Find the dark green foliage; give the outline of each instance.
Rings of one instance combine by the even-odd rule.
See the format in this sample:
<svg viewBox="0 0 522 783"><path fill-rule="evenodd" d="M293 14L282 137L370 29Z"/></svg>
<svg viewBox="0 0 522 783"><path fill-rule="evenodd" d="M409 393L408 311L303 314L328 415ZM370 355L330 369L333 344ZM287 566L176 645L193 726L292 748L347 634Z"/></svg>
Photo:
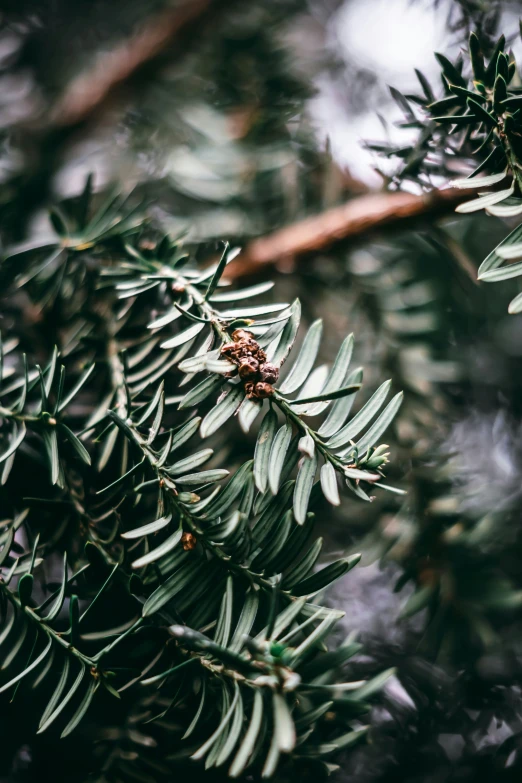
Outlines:
<svg viewBox="0 0 522 783"><path fill-rule="evenodd" d="M521 134L522 130L522 89L516 63L512 53L507 47L505 36L501 35L486 60L484 56L484 42L472 31L469 37L469 59L466 63L460 56L455 64L442 54L436 54L440 67L445 96L433 101L434 93L422 74L417 73L424 94L403 96L395 89L392 94L405 115L404 127L415 127L419 129L418 141L412 146L399 149L393 146L369 145L390 157L398 156L403 160L395 181L410 180L429 187L433 175L448 175L455 171L460 160L466 165L473 161L475 166L469 177L452 181L454 187L465 189L494 188L457 207L457 212L467 214L484 209L488 214L504 218L512 218L522 214L522 181L520 173L522 158ZM516 277L522 273L522 264L503 264L520 258L522 253L519 231L515 229L484 261L479 269L478 277L487 283ZM509 305L509 313L516 314L522 309L522 298L519 294Z"/></svg>
<svg viewBox="0 0 522 783"><path fill-rule="evenodd" d="M267 778L298 745L298 763L347 747L365 732L345 720L335 705L347 690L364 711L369 686L343 682L338 668L357 648L325 653L324 641L342 614L310 601L359 562L359 556L338 559L314 573L322 542L313 538L314 514L309 510L321 491L331 503L340 504L338 481L365 501L374 486L380 487L387 456L379 442L401 404L400 393L384 408L390 385L386 383L351 417L349 408L361 388L360 374L349 369L354 337L346 338L331 369L315 367L321 324L311 327L295 360L292 353L300 318L300 304L243 304L269 290L266 284L237 293L222 278L233 252L226 246L220 260L200 267L180 242L155 233L133 202L115 192L94 196L90 177L80 199L60 206L50 217L57 238L15 249L3 262L3 276L13 291L23 288L40 310L46 330L57 343L43 369L20 354L15 340L6 345L0 414L5 508L28 510L2 522L3 690L19 689L18 699L49 680L54 691L42 709L38 732L58 723L62 737L76 730L102 691L139 700L145 686L152 689L146 721L172 720L182 736L175 754L205 761L205 767L226 767L234 777L251 767ZM245 433L262 413L253 457L229 473L214 448L241 426ZM32 500L16 470L31 471L36 460L45 462L46 474ZM62 560L60 582L51 589L44 568ZM254 360L259 381L244 380L242 362ZM315 428L306 423L331 408L327 418ZM45 509L50 502L58 511L50 525ZM279 382L279 369L287 359L290 369ZM322 716L327 712L336 718L323 728ZM17 543L22 529L32 545Z"/></svg>
<svg viewBox="0 0 522 783"><path fill-rule="evenodd" d="M474 335L483 328L476 312L488 313L490 307L479 293L457 299L448 286L444 294L430 295L427 271L418 271L414 298L410 300L408 288L414 278L407 252L389 256L381 250L380 267L386 266L390 276L383 282L373 268L365 283L377 301L382 328L405 346L393 349L396 371L408 393L403 411L411 415L402 428L409 440L423 434L425 444L416 450L417 462L409 478L409 498L394 520L394 535L385 539L372 533L367 544L399 560L404 569L397 583L398 591L411 580L416 586L403 608L403 618L427 609L427 624L420 648L427 652L437 650L463 660L498 644L497 626L520 605L521 595L508 555L509 501L500 498L498 508L470 508L470 499L460 495L458 464L464 455L441 454L439 441L433 442L434 410L455 411L455 402L430 380L446 383L458 380L463 402L473 393L465 360L455 352L451 361L438 366L436 359L449 335L443 337L439 330L450 327L452 333ZM380 147L379 152L402 159L392 185L399 186L407 179L424 188L432 187L435 175L446 177L475 165L468 177L451 181L459 189L486 188L478 197L456 207L461 215L484 211L496 218L513 218L522 212L519 139L522 128L518 110L520 77L504 34L493 40L482 30L469 34L468 58L460 56L454 61L436 53L444 91L441 97L422 74L416 71L423 95L403 95L393 88L392 95L406 118L400 126L419 129L416 142L409 147ZM463 223L448 229L444 225L432 226L425 234L429 246L418 243L420 259L446 264L445 256L450 255L474 280L476 272L466 250L472 230ZM520 255L520 228L515 228L484 260L478 270L478 281L508 280L521 274L519 263L509 263ZM407 355L407 339L417 341L417 364ZM487 232L488 225L498 233L494 220L474 222L477 230ZM509 313L516 314L520 307L520 294L509 305ZM447 317L436 309L449 294ZM410 373L416 366L421 369L421 379ZM497 546L493 545L493 529L498 531ZM464 315L474 297L477 304ZM390 301L398 303L398 314Z"/></svg>
<svg viewBox="0 0 522 783"><path fill-rule="evenodd" d="M22 237L67 156L93 132L89 124L55 134L9 133L3 161L23 152L22 179L7 166L0 218L6 241L0 270L4 306L0 438L2 520L0 524L0 680L7 753L27 744L35 765L50 757L58 780L157 781L201 775L210 781L234 776L317 779L341 765L350 780L494 779L519 773L518 620L521 593L516 460L498 460L506 439L498 420L480 441L457 443L453 422L479 429L469 409L521 412L516 334L505 325L501 286L476 286L473 264L503 237L502 218L520 211L519 187L502 204L493 203L517 167L508 167L501 123L514 150L517 146L519 85L508 44L497 47L500 4L464 1L451 5L449 24L458 41L473 26L468 57L437 55L444 92L418 70L419 96L391 91L418 143L378 148L401 161L392 188L409 179L424 188L476 169L460 187L478 183L491 191L489 212L422 223L418 232L373 236L356 246L343 242L296 262L295 275L275 275L277 302L264 265L244 289L228 284L229 262L248 239L353 195L310 133L301 102L311 91L276 26L305 7L297 1L227 5L216 1L216 10L114 92L119 110L108 121L116 163L139 187L94 189L89 177L83 193L52 208L48 227L27 245L9 244ZM517 276L520 238L518 230L488 257L481 273L485 281ZM48 92L68 82L61 64L67 49L54 31L51 59L32 53ZM390 686L372 714L371 702L395 668L416 709L401 706ZM444 736L463 734L466 766L449 769ZM381 559L380 590L359 564ZM91 55L90 45L67 66L80 73ZM130 3L122 27L134 29L139 4ZM349 78L362 97L367 82L356 71ZM50 33L37 19L29 43ZM346 614L323 603L323 592L336 581L329 599ZM470 463L482 484L465 485ZM361 605L381 629L375 640ZM364 647L345 627L363 627ZM63 11L59 2L47 10L52 20ZM98 3L88 13L105 16Z"/></svg>

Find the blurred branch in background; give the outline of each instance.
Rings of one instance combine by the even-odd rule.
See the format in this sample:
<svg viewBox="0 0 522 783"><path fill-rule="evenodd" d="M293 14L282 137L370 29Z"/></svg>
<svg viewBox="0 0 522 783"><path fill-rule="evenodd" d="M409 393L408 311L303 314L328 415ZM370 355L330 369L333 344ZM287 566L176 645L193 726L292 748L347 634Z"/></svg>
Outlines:
<svg viewBox="0 0 522 783"><path fill-rule="evenodd" d="M91 131L107 111L113 112L119 104L117 93L146 67L150 68L148 79L152 78L155 69L160 68L163 61L161 56L180 32L200 19L212 4L215 8L220 4L214 0L182 0L174 5L170 4L137 23L127 36L98 50L76 74L71 75L45 103L44 109L37 100L34 110L23 116L11 126L11 132L26 160L26 166L21 176L12 179L2 201L8 204L4 220L16 238L20 238L24 231L24 223L31 211L44 203L49 191L50 180L61 164L70 145L83 133ZM18 204L25 204L21 214Z"/></svg>
<svg viewBox="0 0 522 783"><path fill-rule="evenodd" d="M58 127L72 125L87 118L102 104L112 90L131 76L142 66L158 55L187 24L193 21L211 5L212 0L189 0L154 15L145 26L129 39L122 42L109 51L100 53L90 68L83 72L68 85L63 94L49 112L48 125Z"/></svg>
<svg viewBox="0 0 522 783"><path fill-rule="evenodd" d="M434 217L451 212L458 204L468 199L470 195L460 190L450 188L421 195L393 192L369 194L352 200L347 203L280 229L267 236L253 239L228 267L226 276L232 280L258 273L261 266L273 264L315 251L323 250L342 240L361 236L382 227L388 227L409 219L420 217Z"/></svg>

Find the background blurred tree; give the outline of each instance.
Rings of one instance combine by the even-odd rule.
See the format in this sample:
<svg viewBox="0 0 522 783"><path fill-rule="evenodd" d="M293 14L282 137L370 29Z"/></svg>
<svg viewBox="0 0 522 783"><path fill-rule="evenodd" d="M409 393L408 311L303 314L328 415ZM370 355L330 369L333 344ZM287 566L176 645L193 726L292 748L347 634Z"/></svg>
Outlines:
<svg viewBox="0 0 522 783"><path fill-rule="evenodd" d="M507 323L507 290L476 285L476 267L508 231L500 218L454 217L450 210L468 191L420 198L418 190L467 172L461 150L426 170L426 148L386 142L378 141L377 150L405 162L399 182L415 192L366 194L367 186L337 167L315 134L307 103L319 75L332 74L338 92L349 94L354 114L362 101L372 111L379 96L379 79L353 62L345 64L325 47L325 26L341 5L292 1L243 4L215 0L205 3L28 3L6 4L3 19L4 83L1 220L5 245L37 234L43 209L58 197L76 194L86 173L95 170L98 186L116 178L150 201L153 218L173 237L185 230L200 259L215 251L215 240L224 238L244 248L227 274L261 280L275 270L282 299L302 298L306 323L320 316L325 320L326 347L332 359L341 335L354 328L359 338L355 360L365 366L367 384L374 389L389 376L407 393L393 435L390 483L408 490L408 498L381 493L373 503L318 509L329 553L362 549L366 565L377 558L383 567L355 570L348 595L338 588L335 599L347 612L346 629L361 627L367 651L354 668L364 676L398 663L398 677L410 696L390 685L374 714L371 753L362 747L342 765L350 779L385 779L490 780L493 773L508 780L520 773L520 625L512 611L520 604L520 506L519 481L520 355L518 318ZM437 6L448 27L447 53L454 59L473 28L488 55L511 6L460 2ZM14 765L30 757L29 771L59 754L61 779L68 780L82 757L90 764L91 736L72 737L70 743L29 738L20 719L8 727L16 737L11 750L29 743ZM125 754L151 754L146 735L134 735L134 717L114 710L114 730L100 747L102 761L125 738ZM405 114L405 134L419 127L409 111L432 96L410 101L393 94ZM21 294L5 304L6 320L32 316ZM226 444L231 460L248 451L246 444ZM38 361L37 326L28 325ZM384 183L398 186L386 167ZM396 599L391 592L397 582L404 587Z"/></svg>

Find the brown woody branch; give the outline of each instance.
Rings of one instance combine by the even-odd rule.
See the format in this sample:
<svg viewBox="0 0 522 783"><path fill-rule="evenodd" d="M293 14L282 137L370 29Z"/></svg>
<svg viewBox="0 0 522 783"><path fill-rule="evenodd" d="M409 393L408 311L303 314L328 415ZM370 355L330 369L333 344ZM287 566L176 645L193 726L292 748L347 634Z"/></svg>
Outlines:
<svg viewBox="0 0 522 783"><path fill-rule="evenodd" d="M181 4L171 7L156 15L145 24L142 29L129 39L122 42L109 51L101 53L97 56L94 66L81 73L68 84L63 94L54 106L48 120L49 125L55 127L64 127L77 124L90 116L97 107L102 104L116 86L128 80L138 69L161 53L181 29L201 15L213 0L185 0Z"/></svg>
<svg viewBox="0 0 522 783"><path fill-rule="evenodd" d="M218 0L177 0L176 4L152 15L135 34L116 45L112 50L96 54L94 63L70 81L48 111L42 117L39 113L23 120L18 128L19 143L29 162L23 177L19 178L11 202L9 229L11 241L19 241L25 234L27 217L44 202L48 195L51 178L61 162L69 144L95 120L102 116L106 108L114 106L113 95L119 86L126 85L145 67L161 61L159 56L183 29L184 37L182 50L187 48L191 26L198 24L210 7L219 5Z"/></svg>
<svg viewBox="0 0 522 783"><path fill-rule="evenodd" d="M269 235L252 240L227 268L226 275L228 279L236 279L258 273L264 266L290 260L296 257L323 250L340 241L363 235L371 231L392 225L398 225L404 220L418 217L433 216L450 212L459 204L474 196L468 191L449 188L444 190L435 190L428 194L418 195L396 192L385 192L365 195L276 231Z"/></svg>

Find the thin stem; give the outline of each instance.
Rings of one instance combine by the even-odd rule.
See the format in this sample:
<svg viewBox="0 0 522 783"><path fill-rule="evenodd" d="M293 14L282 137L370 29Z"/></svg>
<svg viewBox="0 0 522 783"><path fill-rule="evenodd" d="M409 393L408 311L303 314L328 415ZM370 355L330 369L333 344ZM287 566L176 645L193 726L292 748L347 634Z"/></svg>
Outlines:
<svg viewBox="0 0 522 783"><path fill-rule="evenodd" d="M139 448L149 463L156 476L158 483L172 490L168 497L179 516L181 523L186 525L192 533L202 537L205 533L200 527L197 520L177 499L177 491L171 478L164 468L158 466L156 455L137 430L132 422L120 420L118 416L120 427L134 444ZM264 589L271 588L271 583L257 574L252 573L243 567L232 562L222 550L203 538L202 544L215 556L224 562L227 568L244 576L253 584L257 584Z"/></svg>
<svg viewBox="0 0 522 783"><path fill-rule="evenodd" d="M120 346L112 335L107 342L107 360L110 371L112 384L116 397L116 402L115 407L117 411L125 412L127 405L127 397L125 389L125 377L123 364L120 357Z"/></svg>
<svg viewBox="0 0 522 783"><path fill-rule="evenodd" d="M272 398L274 402L284 414L294 422L305 434L310 436L314 441L318 450L326 461L330 462L337 470L343 471L346 466L341 459L329 451L317 433L302 420L299 416L283 398L276 391Z"/></svg>
<svg viewBox="0 0 522 783"><path fill-rule="evenodd" d="M19 413L17 413L9 409L0 406L0 418L22 422L27 423L31 423L42 422L46 420L42 416L38 416Z"/></svg>
<svg viewBox="0 0 522 783"><path fill-rule="evenodd" d="M319 435L300 418L282 396L275 391L272 400L287 418L292 420L297 427L307 435L311 436L324 459L332 464L334 468L342 472L346 466L338 457L330 452L325 446ZM222 320L217 312L211 307L197 288L180 276L173 273L174 278L184 286L185 290L189 292L201 314L204 314L212 325L216 333L223 343L231 342L232 338L227 329L227 324Z"/></svg>
<svg viewBox="0 0 522 783"><path fill-rule="evenodd" d="M96 666L95 660L83 654L64 639L60 633L55 631L43 621L43 620L31 607L23 606L15 594L10 591L4 582L0 579L0 587L4 592L6 597L19 612L23 612L28 618L37 623L39 628L43 632L55 642L60 645L79 660L90 667Z"/></svg>
<svg viewBox="0 0 522 783"><path fill-rule="evenodd" d="M502 129L498 134L505 153L514 178L520 194L522 194L522 172L521 172L514 152L509 141L508 135L503 132L503 124L502 122Z"/></svg>

